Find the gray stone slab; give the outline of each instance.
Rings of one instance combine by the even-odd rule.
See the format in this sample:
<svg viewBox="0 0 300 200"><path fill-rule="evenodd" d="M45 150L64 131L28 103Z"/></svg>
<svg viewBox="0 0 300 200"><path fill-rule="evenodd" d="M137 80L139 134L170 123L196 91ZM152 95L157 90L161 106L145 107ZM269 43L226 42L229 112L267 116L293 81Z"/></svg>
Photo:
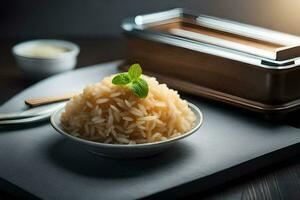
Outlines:
<svg viewBox="0 0 300 200"><path fill-rule="evenodd" d="M300 133L298 129L283 124L268 122L258 119L237 110L189 96L189 100L198 105L204 114L204 123L198 132L180 142L165 152L153 157L138 159L114 159L98 157L90 154L79 146L66 140L52 129L49 123L43 123L32 126L8 128L0 128L0 178L10 182L36 196L45 199L133 199L145 197L152 197L184 195L195 190L199 191L247 173L253 170L297 153L299 149ZM0 112L24 110L24 99L30 97L49 96L82 89L86 84L96 82L109 74L118 72L116 66L119 62L111 62L58 75L45 80L29 88L11 99L0 108Z"/></svg>

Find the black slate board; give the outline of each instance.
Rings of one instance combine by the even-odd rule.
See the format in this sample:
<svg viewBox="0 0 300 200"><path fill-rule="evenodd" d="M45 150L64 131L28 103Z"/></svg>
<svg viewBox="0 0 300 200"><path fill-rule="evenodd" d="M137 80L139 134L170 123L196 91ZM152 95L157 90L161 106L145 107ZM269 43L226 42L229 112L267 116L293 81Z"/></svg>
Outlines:
<svg viewBox="0 0 300 200"><path fill-rule="evenodd" d="M248 116L244 116L239 111L226 108L198 99L188 99L200 107L204 114L204 123L198 132L174 146L167 151L154 157L128 160L120 160L98 157L88 153L80 147L66 140L54 131L48 123L32 126L8 128L0 128L0 177L5 180L25 190L38 197L45 199L133 199L145 197L172 197L206 189L218 184L250 172L260 167L296 154L299 150L300 130L287 125L268 122ZM45 80L29 88L11 99L0 108L0 112L21 110L25 108L23 102L25 98L55 95L79 90L89 83L96 82L108 74L116 73L119 62L112 62L78 70L55 76Z"/></svg>

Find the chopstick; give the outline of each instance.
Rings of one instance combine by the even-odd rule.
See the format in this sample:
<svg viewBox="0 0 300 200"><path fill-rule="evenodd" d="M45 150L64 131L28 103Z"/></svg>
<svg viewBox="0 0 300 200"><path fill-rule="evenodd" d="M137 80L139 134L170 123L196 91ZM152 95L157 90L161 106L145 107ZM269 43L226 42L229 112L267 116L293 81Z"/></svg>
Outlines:
<svg viewBox="0 0 300 200"><path fill-rule="evenodd" d="M65 101L70 99L74 96L78 94L79 93L68 93L70 94L57 95L59 96L43 97L27 99L25 100L25 104L26 104L33 107L42 105L49 104L57 102Z"/></svg>

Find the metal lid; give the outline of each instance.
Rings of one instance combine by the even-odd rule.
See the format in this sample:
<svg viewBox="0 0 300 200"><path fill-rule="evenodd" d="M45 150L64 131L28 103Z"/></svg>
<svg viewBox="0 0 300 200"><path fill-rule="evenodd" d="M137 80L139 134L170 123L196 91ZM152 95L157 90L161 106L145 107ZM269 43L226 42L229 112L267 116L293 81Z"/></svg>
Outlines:
<svg viewBox="0 0 300 200"><path fill-rule="evenodd" d="M210 49L215 53L218 51L225 51L224 56L232 54L234 58L241 57L247 57L242 59L245 62L251 62L251 60L260 63L269 63L274 66L283 66L289 64L300 57L300 37L267 29L223 19L204 15L196 15L179 8L166 11L144 15L139 15L135 17L124 20L122 26L125 31L129 32L133 32L137 35L162 42L170 43L171 40L174 45L185 47L188 45L190 49L203 51Z"/></svg>

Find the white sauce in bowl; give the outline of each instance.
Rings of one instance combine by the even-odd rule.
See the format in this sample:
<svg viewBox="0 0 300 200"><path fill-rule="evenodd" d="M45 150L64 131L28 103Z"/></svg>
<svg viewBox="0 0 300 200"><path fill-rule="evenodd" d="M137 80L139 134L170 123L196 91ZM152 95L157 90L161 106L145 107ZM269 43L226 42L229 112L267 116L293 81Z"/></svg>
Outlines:
<svg viewBox="0 0 300 200"><path fill-rule="evenodd" d="M33 79L38 80L45 77L62 72L73 69L76 65L77 61L77 56L80 50L78 45L68 41L51 39L42 39L36 40L26 41L15 45L12 49L12 54L14 55L17 64L22 70L27 77Z"/></svg>
<svg viewBox="0 0 300 200"><path fill-rule="evenodd" d="M62 54L66 52L70 51L70 49L56 45L48 44L38 44L40 45L36 45L23 49L23 50L20 54L23 56L27 57L36 58L56 58L60 56Z"/></svg>

